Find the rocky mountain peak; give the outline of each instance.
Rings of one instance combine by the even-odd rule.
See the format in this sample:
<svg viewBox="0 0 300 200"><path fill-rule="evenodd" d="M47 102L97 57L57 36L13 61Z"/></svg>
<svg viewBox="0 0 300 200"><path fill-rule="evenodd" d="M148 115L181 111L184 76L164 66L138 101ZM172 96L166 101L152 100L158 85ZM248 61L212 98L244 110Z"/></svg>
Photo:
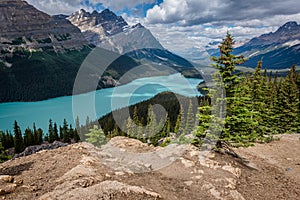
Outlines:
<svg viewBox="0 0 300 200"><path fill-rule="evenodd" d="M137 24L132 26L132 28L144 28L144 26L140 23Z"/></svg>
<svg viewBox="0 0 300 200"><path fill-rule="evenodd" d="M100 13L94 10L92 13L86 11L82 9L81 10L74 13L68 18L70 22L77 26L83 32L90 29L92 27L97 26L99 30L95 31L98 32L103 32L103 34L108 35L114 35L123 31L123 28L128 25L126 21L120 16L118 16L114 13L108 9L106 9L101 12Z"/></svg>
<svg viewBox="0 0 300 200"><path fill-rule="evenodd" d="M80 30L74 26L62 15L52 16L40 11L25 1L19 0L0 0L0 49L14 48L22 45L22 48L29 49L39 49L48 46L56 50L65 49L82 48L82 45L86 44L84 40L82 39Z"/></svg>
<svg viewBox="0 0 300 200"><path fill-rule="evenodd" d="M161 45L152 34L152 33L141 24L139 23L133 26L129 26L122 16L117 16L115 13L108 9L106 9L100 12L94 11L91 13L84 11L77 11L67 18L71 23L79 28L85 36L86 39L91 43L97 46L113 51L120 53L129 52L133 50L140 49L148 48L163 49Z"/></svg>
<svg viewBox="0 0 300 200"><path fill-rule="evenodd" d="M275 45L273 44L279 45L292 41L299 40L300 38L300 25L296 24L298 23L294 21L291 21L286 23L280 27L274 32L268 33L269 34L264 34L258 37L256 37L252 39L247 43L244 45L249 46L258 46Z"/></svg>
<svg viewBox="0 0 300 200"><path fill-rule="evenodd" d="M291 21L284 24L284 25L280 27L277 31L285 31L298 30L300 29L300 25L296 24L298 23L294 21Z"/></svg>

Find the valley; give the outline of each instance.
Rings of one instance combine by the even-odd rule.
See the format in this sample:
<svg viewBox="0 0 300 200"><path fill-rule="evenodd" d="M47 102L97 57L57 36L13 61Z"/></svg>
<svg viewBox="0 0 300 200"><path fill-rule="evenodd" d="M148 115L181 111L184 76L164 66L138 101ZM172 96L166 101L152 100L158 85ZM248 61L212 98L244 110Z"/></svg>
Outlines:
<svg viewBox="0 0 300 200"><path fill-rule="evenodd" d="M134 200L147 199L208 199L229 200L300 199L299 177L300 163L298 152L300 141L300 7L291 5L297 1L279 2L275 1L255 3L251 2L204 2L188 0L135 1L59 0L0 0L0 199L36 199L43 200L76 199Z"/></svg>

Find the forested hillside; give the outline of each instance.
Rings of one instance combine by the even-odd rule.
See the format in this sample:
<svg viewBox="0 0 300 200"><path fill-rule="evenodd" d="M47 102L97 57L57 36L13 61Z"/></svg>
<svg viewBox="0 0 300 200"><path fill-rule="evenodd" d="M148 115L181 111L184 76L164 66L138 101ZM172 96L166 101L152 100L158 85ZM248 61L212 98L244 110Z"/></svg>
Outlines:
<svg viewBox="0 0 300 200"><path fill-rule="evenodd" d="M272 74L268 75L262 71L262 61L259 61L253 74L235 74L236 66L245 62L244 56L236 56L232 53L234 41L232 36L228 33L226 37L220 45L220 57L211 57L215 63L214 67L219 70L214 77L218 87L223 87L227 95L219 95L216 88L208 88L208 96L213 100L211 105L200 106L200 113L199 118L200 124L196 135L200 141L206 137L213 137L220 136L218 143L221 148L223 142L229 142L236 146L250 145L254 142L263 142L272 140L274 134L291 133L300 132L300 103L299 99L300 87L300 73L295 73L295 66L291 67L288 75L284 77L273 76ZM211 114L218 112L212 105L221 104L226 104L226 115L221 116ZM213 131L208 127L212 124L215 124Z"/></svg>
<svg viewBox="0 0 300 200"><path fill-rule="evenodd" d="M232 54L233 38L229 33L220 46L220 56L212 58L215 63L214 67L219 71L213 75L216 83L215 87L201 88L207 91L207 95L196 98L188 98L168 92L161 93L151 99L126 108L114 111L93 122L87 118L85 125L79 125L79 119L76 119L76 127L68 126L66 121L60 129L50 121L48 132L34 127L32 131L28 127L23 134L15 121L14 135L8 132L1 134L2 151L16 146L16 143L21 143L15 151L20 153L26 145L39 144L45 141L52 142L58 139L65 142L78 141L87 141L97 145L101 145L116 136L124 136L134 138L150 144L165 146L171 143L192 143L197 146L201 146L206 139L217 141L217 147L222 147L229 144L235 146L249 146L256 142L268 142L273 140L275 134L292 133L300 133L300 102L299 98L300 90L300 73L295 72L295 66L292 66L287 76L279 77L275 74L268 74L262 70L263 62L259 62L253 73L239 74L235 72L236 65L243 64L244 56L236 56ZM155 115L154 106L158 104L163 106L166 112L165 116ZM121 125L116 123L115 115L124 120ZM127 109L129 109L130 117L125 118ZM220 88L225 88L220 94ZM40 135L38 140L32 140Z"/></svg>

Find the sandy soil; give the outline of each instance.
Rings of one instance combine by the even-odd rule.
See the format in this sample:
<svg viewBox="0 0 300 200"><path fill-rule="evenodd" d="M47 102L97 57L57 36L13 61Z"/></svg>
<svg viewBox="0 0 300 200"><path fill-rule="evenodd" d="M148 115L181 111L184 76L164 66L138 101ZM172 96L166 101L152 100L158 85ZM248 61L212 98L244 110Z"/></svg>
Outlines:
<svg viewBox="0 0 300 200"><path fill-rule="evenodd" d="M6 187L14 187L8 194L0 195L0 199L88 199L173 199L209 199L234 199L238 200L249 199L300 199L300 158L299 154L300 146L300 135L280 135L280 140L267 144L256 144L255 147L234 149L237 153L248 161L245 165L240 159L228 155L212 152L206 155L204 159L199 160L199 151L191 146L185 146L183 154L178 157L164 153L162 148L156 148L143 144L138 141L119 137L112 140L109 144L118 146L125 155L132 153L146 155L147 152L159 152L163 160L174 159L171 163L162 168L153 169L153 159L146 159L141 163L135 160L129 160L114 155L107 150L110 146L98 149L87 143L75 144L49 151L43 151L36 154L9 161L0 165L0 175L11 175L14 181L3 181L0 176L0 191Z"/></svg>

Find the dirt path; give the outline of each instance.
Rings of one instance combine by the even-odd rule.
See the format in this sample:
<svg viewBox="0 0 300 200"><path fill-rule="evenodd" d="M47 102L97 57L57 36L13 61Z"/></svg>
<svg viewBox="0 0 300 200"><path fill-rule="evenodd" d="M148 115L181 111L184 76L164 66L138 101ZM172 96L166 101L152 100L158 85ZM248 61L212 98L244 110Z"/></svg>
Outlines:
<svg viewBox="0 0 300 200"><path fill-rule="evenodd" d="M239 191L243 194L246 199L295 199L300 199L300 134L293 135L279 135L278 137L280 140L272 142L268 144L257 144L253 147L236 149L236 152L241 156L247 158L253 166L257 167L258 170L243 170L243 175L239 182Z"/></svg>

